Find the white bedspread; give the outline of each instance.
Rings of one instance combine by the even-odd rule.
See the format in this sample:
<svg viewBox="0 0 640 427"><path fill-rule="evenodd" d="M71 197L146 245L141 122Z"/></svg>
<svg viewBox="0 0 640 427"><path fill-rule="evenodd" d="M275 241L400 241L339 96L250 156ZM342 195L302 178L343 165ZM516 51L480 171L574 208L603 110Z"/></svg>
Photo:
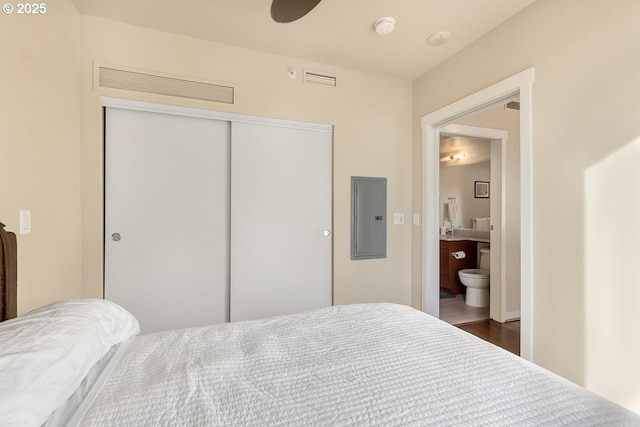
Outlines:
<svg viewBox="0 0 640 427"><path fill-rule="evenodd" d="M152 334L133 338L122 346L99 384L92 391L72 424L91 426L210 426L217 425L262 426L346 425L377 426L444 425L469 426L640 425L640 417L540 368L425 314L404 306L389 304L371 304L333 307L292 316Z"/></svg>

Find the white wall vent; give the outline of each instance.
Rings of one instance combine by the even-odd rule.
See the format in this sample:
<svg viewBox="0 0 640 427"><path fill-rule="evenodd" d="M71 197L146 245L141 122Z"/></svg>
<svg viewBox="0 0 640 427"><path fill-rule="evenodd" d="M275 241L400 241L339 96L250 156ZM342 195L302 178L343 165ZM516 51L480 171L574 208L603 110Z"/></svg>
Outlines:
<svg viewBox="0 0 640 427"><path fill-rule="evenodd" d="M328 86L337 87L337 77L333 76L322 73L316 72L314 71L304 70L303 83L310 83Z"/></svg>
<svg viewBox="0 0 640 427"><path fill-rule="evenodd" d="M173 96L192 99L234 104L234 87L211 83L156 75L144 72L119 69L105 66L98 66L97 72L98 76L97 83L99 87L134 91L152 94Z"/></svg>

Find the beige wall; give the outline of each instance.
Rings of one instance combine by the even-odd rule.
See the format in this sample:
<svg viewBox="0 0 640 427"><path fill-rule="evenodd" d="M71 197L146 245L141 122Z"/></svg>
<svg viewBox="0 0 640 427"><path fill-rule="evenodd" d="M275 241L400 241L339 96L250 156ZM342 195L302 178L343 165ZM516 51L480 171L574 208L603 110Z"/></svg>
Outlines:
<svg viewBox="0 0 640 427"><path fill-rule="evenodd" d="M396 226L389 224L387 259L351 261L349 251L350 179L352 175L388 177L388 212L403 212L409 216L411 204L411 81L392 78L262 53L83 16L80 20L81 47L82 153L83 296L102 296L102 147L100 94L269 117L332 124L334 129L334 302L338 304L355 302L388 301L410 304L410 225ZM93 61L176 75L236 84L236 104L232 105L180 100L113 91L100 91L92 89ZM334 88L301 84L302 68L327 72L338 77L338 86ZM298 79L292 80L286 75L289 67L298 69Z"/></svg>
<svg viewBox="0 0 640 427"><path fill-rule="evenodd" d="M640 352L635 316L639 284L634 273L595 281L589 276L593 263L620 249L621 238L601 239L600 227L615 225L627 235L640 236L640 225L637 220L620 224L600 211L588 208L612 201L606 192L592 193L593 181L613 190L620 184L629 190L614 205L636 208L640 200L636 182L622 182L607 175L607 180L599 182L599 166L614 153L629 150L637 156L637 140L640 135L640 78L640 27L636 24L640 14L640 1L576 0L568 1L539 0L442 65L414 81L414 135L413 178L414 211L421 209L421 158L420 117L527 68L535 66L533 101L533 361L640 413ZM420 230L413 230L412 300L415 305L420 303ZM629 252L617 258L608 257L609 272L625 265L640 256L637 245L625 245ZM618 165L623 176L636 177L637 167L623 161ZM594 215L598 220L586 221Z"/></svg>
<svg viewBox="0 0 640 427"><path fill-rule="evenodd" d="M18 236L18 313L21 314L52 301L78 297L80 293L80 157L79 149L78 17L71 3L62 2L50 7L46 14L39 16L24 16L1 14L0 19L0 132L0 221L7 225L7 229L19 232L19 211L24 208L32 211L32 234Z"/></svg>
<svg viewBox="0 0 640 427"><path fill-rule="evenodd" d="M334 303L382 301L410 304L410 226L388 226L388 259L371 261L350 261L349 256L350 175L387 176L389 212L409 212L411 205L411 81L312 63L144 29L79 15L69 1L49 2L46 15L38 17L3 16L0 31L3 40L12 40L0 46L2 61L0 71L2 128L0 180L3 184L0 220L17 232L19 209L32 209L33 234L19 237L19 313L56 300L102 295L102 130L100 96L105 95L261 116L331 124L335 126L334 145ZM100 92L93 89L93 61L234 84L236 88L236 105L228 105L140 95L116 91ZM338 77L338 88L302 85L300 77L303 68L331 73ZM298 68L297 80L288 79L288 67Z"/></svg>

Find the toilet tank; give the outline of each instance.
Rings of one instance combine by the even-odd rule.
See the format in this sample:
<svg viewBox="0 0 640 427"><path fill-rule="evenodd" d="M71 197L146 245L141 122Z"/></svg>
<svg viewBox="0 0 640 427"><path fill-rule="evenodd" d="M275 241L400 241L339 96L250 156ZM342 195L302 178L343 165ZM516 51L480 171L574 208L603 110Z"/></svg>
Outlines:
<svg viewBox="0 0 640 427"><path fill-rule="evenodd" d="M480 254L479 267L481 269L490 270L490 249L488 248L483 248L479 250Z"/></svg>

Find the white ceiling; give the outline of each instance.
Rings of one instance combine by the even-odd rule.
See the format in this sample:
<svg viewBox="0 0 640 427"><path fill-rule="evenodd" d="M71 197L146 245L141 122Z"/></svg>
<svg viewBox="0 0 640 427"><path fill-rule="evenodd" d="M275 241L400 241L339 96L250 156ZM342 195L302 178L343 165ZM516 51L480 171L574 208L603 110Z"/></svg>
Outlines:
<svg viewBox="0 0 640 427"><path fill-rule="evenodd" d="M414 79L462 49L534 1L530 0L323 0L307 15L295 22L286 24L275 23L270 16L270 0L71 0L81 14L101 17L135 25L316 62L404 78ZM385 36L378 36L372 27L376 20L387 15L396 19L395 31ZM426 44L426 40L430 34L444 30L451 32L453 36L448 44L433 47Z"/></svg>

